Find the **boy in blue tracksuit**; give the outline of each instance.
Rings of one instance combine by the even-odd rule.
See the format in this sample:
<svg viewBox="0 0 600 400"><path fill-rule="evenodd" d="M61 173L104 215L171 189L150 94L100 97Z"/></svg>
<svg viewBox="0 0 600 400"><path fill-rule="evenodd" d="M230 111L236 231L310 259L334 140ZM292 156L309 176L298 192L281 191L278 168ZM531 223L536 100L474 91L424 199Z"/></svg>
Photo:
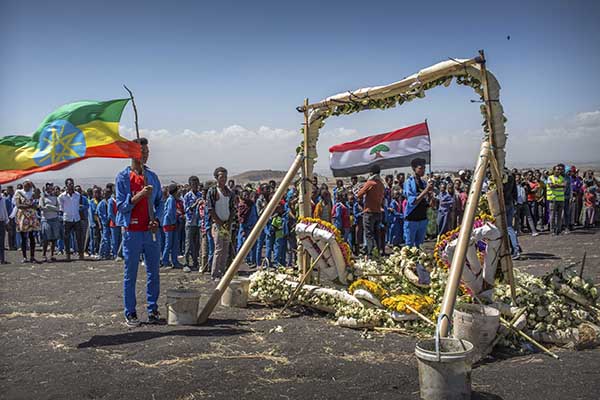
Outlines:
<svg viewBox="0 0 600 400"><path fill-rule="evenodd" d="M107 201L108 209L108 214L110 231L111 247L112 253L112 257L116 259L116 258L121 256L120 250L121 246L122 235L121 228L117 223L117 205L115 197L111 196Z"/></svg>
<svg viewBox="0 0 600 400"><path fill-rule="evenodd" d="M111 232L109 216L108 212L109 208L108 201L111 197L110 189L104 189L103 194L103 199L97 204L96 212L100 225L100 237L99 255L102 260L106 260L111 259Z"/></svg>
<svg viewBox="0 0 600 400"><path fill-rule="evenodd" d="M241 194L238 206L238 220L239 226L237 238L237 251L239 251L256 223L258 219L258 215L254 201L251 200L249 190L244 190ZM249 265L256 265L256 244L249 252L246 260Z"/></svg>
<svg viewBox="0 0 600 400"><path fill-rule="evenodd" d="M88 210L88 216L89 226L88 231L89 239L88 250L89 254L94 256L98 254L102 235L102 227L97 212L98 205L102 200L102 190L98 187L94 187L92 191L93 195L89 201Z"/></svg>
<svg viewBox="0 0 600 400"><path fill-rule="evenodd" d="M271 235L274 246L274 264L277 266L285 266L285 259L287 248L287 242L286 242L284 226L286 220L284 217L284 206L280 203L270 220L271 230L267 237L267 244L269 240L269 236Z"/></svg>
<svg viewBox="0 0 600 400"><path fill-rule="evenodd" d="M388 207L389 219L389 236L390 244L395 247L400 246L403 240L403 216L401 202L401 195L399 191L395 191L393 194L393 198Z"/></svg>
<svg viewBox="0 0 600 400"><path fill-rule="evenodd" d="M258 196L256 199L255 204L257 212L257 216L260 217L260 216L266 207L269 201L270 197L270 193L271 187L267 184L260 184L258 191ZM256 252L255 250L256 257L256 261L257 265L261 265L263 261L262 250L265 245L266 239L267 226L260 232L260 233L256 243Z"/></svg>
<svg viewBox="0 0 600 400"><path fill-rule="evenodd" d="M203 272L212 272L212 265L214 253L214 239L212 235L212 221L209 213L206 209L206 204L201 204L203 216L204 223L204 228L207 240L207 265L203 266ZM203 194L206 196L206 193Z"/></svg>
<svg viewBox="0 0 600 400"><path fill-rule="evenodd" d="M350 221L350 228L349 239L348 243L352 252L354 252L355 247L356 243L356 226L357 222L355 212L356 203L354 194L351 191L346 194L346 202L345 204L349 215Z"/></svg>
<svg viewBox="0 0 600 400"><path fill-rule="evenodd" d="M353 251L355 255L359 254L359 250L361 246L365 241L364 237L363 224L363 208L360 200L354 196L354 202L352 212L354 219L353 223L355 232L355 241Z"/></svg>
<svg viewBox="0 0 600 400"><path fill-rule="evenodd" d="M159 208L159 212L156 217L159 222L159 228L158 230L160 247L161 261L162 259L162 254L165 246L165 242L166 238L165 232L163 229L163 221L165 204L167 199L169 195L169 190L168 186L164 186L162 190L161 202ZM162 260L161 265L162 267Z"/></svg>
<svg viewBox="0 0 600 400"><path fill-rule="evenodd" d="M351 227L350 214L347 207L344 203L345 193L338 191L335 204L332 212L334 225L340 232L345 241L351 246L351 242L350 231Z"/></svg>
<svg viewBox="0 0 600 400"><path fill-rule="evenodd" d="M275 237L272 225L271 226L272 220L272 215L268 220L263 230L264 235L264 239L265 255L261 262L265 263L269 267L271 266L273 261L272 258L272 253L273 253Z"/></svg>
<svg viewBox="0 0 600 400"><path fill-rule="evenodd" d="M171 266L177 268L184 266L178 262L179 242L179 238L177 234L177 212L176 201L178 193L178 187L175 183L168 186L169 195L164 205L164 210L162 214L162 228L165 234L165 243L162 255L162 265L166 267ZM169 256L171 260L169 262Z"/></svg>
<svg viewBox="0 0 600 400"><path fill-rule="evenodd" d="M146 284L148 323L159 323L158 300L160 287L159 268L160 251L157 230L159 225L157 220L150 217L157 214L162 197L160 183L157 174L144 166L149 156L148 141L144 138L133 140L141 146L141 159L132 159L131 165L117 174L116 180L117 224L125 228L123 237L124 279L123 283L124 297L124 312L127 325L133 327L140 325L136 310L136 298L135 289L140 258L143 254L145 263L147 280Z"/></svg>

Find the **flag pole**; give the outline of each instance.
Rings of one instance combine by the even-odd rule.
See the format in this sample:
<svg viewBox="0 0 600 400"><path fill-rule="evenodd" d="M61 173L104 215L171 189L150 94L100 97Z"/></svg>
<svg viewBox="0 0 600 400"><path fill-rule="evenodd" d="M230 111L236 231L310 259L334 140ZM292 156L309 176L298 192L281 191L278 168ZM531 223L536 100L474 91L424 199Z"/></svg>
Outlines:
<svg viewBox="0 0 600 400"><path fill-rule="evenodd" d="M132 91L124 84L122 85L128 93L129 93L134 112L134 120L136 133L136 137L139 141L140 137L138 119L138 114L136 105ZM148 212L150 221L155 221L155 217L154 208L151 199L153 195L154 188L153 187L150 195L147 199L148 203ZM147 186L147 176L145 172L145 165L142 165L142 172L144 180L144 185ZM152 232L153 241L156 241L156 233Z"/></svg>

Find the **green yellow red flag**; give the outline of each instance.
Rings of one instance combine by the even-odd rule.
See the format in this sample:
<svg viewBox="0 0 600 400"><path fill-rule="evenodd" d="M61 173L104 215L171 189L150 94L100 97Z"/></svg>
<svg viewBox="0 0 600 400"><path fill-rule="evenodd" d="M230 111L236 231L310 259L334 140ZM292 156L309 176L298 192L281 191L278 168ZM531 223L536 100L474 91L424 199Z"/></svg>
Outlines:
<svg viewBox="0 0 600 400"><path fill-rule="evenodd" d="M46 117L32 136L8 136L0 137L0 183L9 182L37 172L58 170L83 159L95 157L110 158L141 158L141 149L139 145L119 135L119 123L123 110L129 99L118 99L107 101L81 101L64 105Z"/></svg>

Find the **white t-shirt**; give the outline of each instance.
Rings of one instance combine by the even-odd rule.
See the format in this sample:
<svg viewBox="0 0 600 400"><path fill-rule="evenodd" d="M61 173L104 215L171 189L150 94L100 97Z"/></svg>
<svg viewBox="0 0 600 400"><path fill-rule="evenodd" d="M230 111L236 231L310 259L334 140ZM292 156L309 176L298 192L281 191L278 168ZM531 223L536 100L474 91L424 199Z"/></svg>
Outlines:
<svg viewBox="0 0 600 400"><path fill-rule="evenodd" d="M217 186L218 195L219 193L218 199L215 203L215 212L221 221L225 222L229 220L230 214L229 204L230 200L230 196L225 196L221 190Z"/></svg>

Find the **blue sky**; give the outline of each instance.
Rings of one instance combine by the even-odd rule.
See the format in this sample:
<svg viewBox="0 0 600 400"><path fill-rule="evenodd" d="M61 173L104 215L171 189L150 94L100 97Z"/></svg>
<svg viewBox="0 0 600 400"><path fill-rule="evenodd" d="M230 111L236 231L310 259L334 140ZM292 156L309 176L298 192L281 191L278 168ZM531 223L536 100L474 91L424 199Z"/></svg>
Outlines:
<svg viewBox="0 0 600 400"><path fill-rule="evenodd" d="M489 67L500 81L509 135L508 159L512 164L597 161L600 142L600 5L599 1L495 2L335 2L239 1L235 2L159 1L1 1L0 10L0 135L30 134L49 112L62 104L81 99L107 99L124 97L123 82L134 90L140 111L140 125L148 136L156 140L152 163L171 173L212 170L219 162L236 170L286 167L300 138L295 135L303 119L294 109L307 97L313 102L341 91L393 82L448 57L471 58L482 48L486 51ZM319 169L325 170L328 145L398 128L428 119L432 133L434 166L473 165L482 123L474 93L463 87L430 90L426 99L387 111L371 111L328 120L321 137ZM86 161L69 168L81 174L97 174L99 167L116 165L105 160ZM132 134L132 111L127 109L122 121L124 135ZM173 159L174 147L181 156Z"/></svg>

